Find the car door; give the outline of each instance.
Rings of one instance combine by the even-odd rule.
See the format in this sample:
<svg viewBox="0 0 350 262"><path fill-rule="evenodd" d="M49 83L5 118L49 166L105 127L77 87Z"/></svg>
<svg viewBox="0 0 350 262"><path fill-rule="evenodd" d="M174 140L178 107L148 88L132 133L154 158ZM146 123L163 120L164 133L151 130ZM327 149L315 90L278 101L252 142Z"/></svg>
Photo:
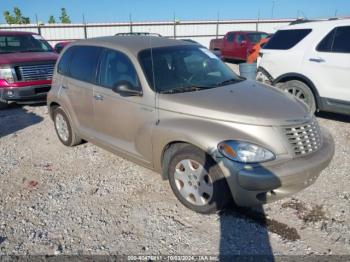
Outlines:
<svg viewBox="0 0 350 262"><path fill-rule="evenodd" d="M64 54L59 64L66 62L69 58L69 68L65 66L65 72L61 72L66 76L61 79L60 99L64 101L65 107L70 112L68 112L77 128L80 133L88 137L92 136L93 130L93 125L91 120L93 117L93 88L96 76L97 65L102 48L90 46L75 46L69 49ZM60 64L58 70L60 73Z"/></svg>
<svg viewBox="0 0 350 262"><path fill-rule="evenodd" d="M94 123L96 131L96 136L99 141L111 148L136 159L149 166L152 161L152 153L151 134L153 126L155 122L155 113L154 104L148 104L144 100L142 93L142 89L135 69L130 59L123 53L115 50L105 49L101 57L100 61L98 77L99 85L94 87ZM128 86L140 92L140 95L129 95L116 92L116 87L121 83L128 83Z"/></svg>
<svg viewBox="0 0 350 262"><path fill-rule="evenodd" d="M321 97L329 98L339 100L350 101L350 54L350 26L340 26L335 28L330 32L326 36L310 54L306 54L304 61L304 70L306 71L306 75L309 76L314 83Z"/></svg>

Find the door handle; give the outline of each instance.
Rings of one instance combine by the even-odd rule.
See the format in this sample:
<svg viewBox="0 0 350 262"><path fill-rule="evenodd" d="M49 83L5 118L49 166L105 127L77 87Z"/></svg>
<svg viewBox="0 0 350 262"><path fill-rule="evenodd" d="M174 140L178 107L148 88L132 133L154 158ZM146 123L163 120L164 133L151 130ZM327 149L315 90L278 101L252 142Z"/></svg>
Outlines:
<svg viewBox="0 0 350 262"><path fill-rule="evenodd" d="M104 98L102 95L94 95L95 100L102 101Z"/></svg>
<svg viewBox="0 0 350 262"><path fill-rule="evenodd" d="M327 62L322 58L310 58L309 61L312 62L320 63Z"/></svg>

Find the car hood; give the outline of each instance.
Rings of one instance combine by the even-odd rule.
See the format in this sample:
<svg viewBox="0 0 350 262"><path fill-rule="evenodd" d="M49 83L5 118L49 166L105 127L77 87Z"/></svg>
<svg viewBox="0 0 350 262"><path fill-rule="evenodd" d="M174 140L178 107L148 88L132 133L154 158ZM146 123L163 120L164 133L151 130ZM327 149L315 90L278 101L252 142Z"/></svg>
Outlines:
<svg viewBox="0 0 350 262"><path fill-rule="evenodd" d="M20 52L22 53L17 52L19 53L10 53L0 54L0 65L11 65L24 63L35 62L39 62L56 61L58 57L57 53L51 52Z"/></svg>
<svg viewBox="0 0 350 262"><path fill-rule="evenodd" d="M312 119L305 105L292 96L285 93L270 86L250 80L246 80L235 84L211 89L192 92L170 94L161 94L159 98L159 109L189 115L216 120L262 125L288 125L305 122Z"/></svg>

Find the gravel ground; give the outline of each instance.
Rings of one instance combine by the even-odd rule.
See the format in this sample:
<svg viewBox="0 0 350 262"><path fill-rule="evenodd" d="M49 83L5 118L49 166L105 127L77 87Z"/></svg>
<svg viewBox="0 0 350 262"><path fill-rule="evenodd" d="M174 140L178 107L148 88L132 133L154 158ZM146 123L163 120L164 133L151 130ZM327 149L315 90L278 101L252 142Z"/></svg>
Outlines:
<svg viewBox="0 0 350 262"><path fill-rule="evenodd" d="M206 215L197 214L183 207L174 196L167 181L162 181L160 175L136 165L88 143L72 148L64 147L58 140L45 106L14 106L0 113L0 255L41 254L149 254L211 254L216 255L239 254L295 255L316 254L350 254L350 119L335 115L322 115L319 119L320 124L328 128L335 138L336 148L335 156L329 167L321 175L314 185L294 196L265 206L261 209L239 209L229 208L220 214Z"/></svg>

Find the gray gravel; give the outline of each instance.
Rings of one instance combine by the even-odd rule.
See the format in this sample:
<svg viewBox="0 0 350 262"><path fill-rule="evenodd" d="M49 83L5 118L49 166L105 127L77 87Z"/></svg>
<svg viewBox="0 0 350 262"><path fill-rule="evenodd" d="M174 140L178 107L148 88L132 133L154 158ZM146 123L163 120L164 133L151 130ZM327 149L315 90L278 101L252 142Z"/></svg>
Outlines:
<svg viewBox="0 0 350 262"><path fill-rule="evenodd" d="M231 208L220 214L206 216L194 213L181 205L172 193L167 181L162 181L160 175L127 161L88 143L72 148L64 147L58 140L45 106L15 106L0 113L0 254L206 254L220 255L231 254L350 254L350 119L330 119L319 117L320 124L328 128L334 136L336 144L336 154L330 165L321 175L314 185L290 198L264 206L263 210L249 209L235 210Z"/></svg>

